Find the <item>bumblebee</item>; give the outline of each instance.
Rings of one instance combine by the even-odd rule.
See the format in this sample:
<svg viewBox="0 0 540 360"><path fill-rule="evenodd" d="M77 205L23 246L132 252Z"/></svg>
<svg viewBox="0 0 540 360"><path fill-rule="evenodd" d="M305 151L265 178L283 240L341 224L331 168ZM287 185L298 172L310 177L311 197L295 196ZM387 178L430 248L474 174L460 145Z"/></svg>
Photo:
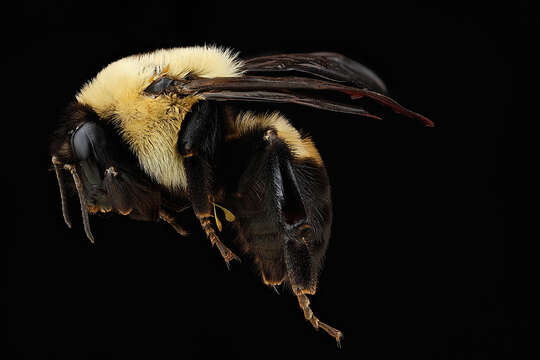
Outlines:
<svg viewBox="0 0 540 360"><path fill-rule="evenodd" d="M293 104L376 119L382 118L364 109L363 102L371 102L433 127L429 119L402 106L388 96L384 83L368 68L339 54L323 53L274 55L242 60L230 50L211 46L166 49L127 57L112 63L103 69L77 93L51 138L50 154L59 186L63 216L67 226L71 227L67 206L67 186L74 186L79 199L85 233L90 241L94 242L89 222L89 214L112 212L138 220L167 222L182 236L188 235L178 220L179 213L190 207L213 247L217 247L226 264L240 258L217 236L225 221L230 223L238 235L236 240L239 249L254 259L264 283L270 286L286 284L297 298L306 319L317 329L322 328L340 344L343 333L314 316L307 295L315 295L319 274L330 236L332 213L330 185L322 158L310 137L298 131L281 112L253 112L254 103L277 104Z"/></svg>

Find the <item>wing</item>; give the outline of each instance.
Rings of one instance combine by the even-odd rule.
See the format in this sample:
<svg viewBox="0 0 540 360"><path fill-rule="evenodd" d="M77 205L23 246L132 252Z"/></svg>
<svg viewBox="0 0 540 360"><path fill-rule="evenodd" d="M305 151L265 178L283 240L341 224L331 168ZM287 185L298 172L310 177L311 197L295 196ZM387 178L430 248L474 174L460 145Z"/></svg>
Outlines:
<svg viewBox="0 0 540 360"><path fill-rule="evenodd" d="M245 61L245 71L248 73L267 73L290 72L297 72L309 74L320 78L337 82L348 83L360 88L364 88L376 91L380 93L387 93L386 87L383 81L372 71L363 65L340 54L327 52L317 52L319 53L301 54L290 54L267 56L253 58Z"/></svg>
<svg viewBox="0 0 540 360"><path fill-rule="evenodd" d="M257 57L245 61L242 77L206 78L174 80L166 77L154 81L145 91L154 94L169 91L175 92L183 96L198 94L208 100L223 101L238 101L280 103L291 103L331 111L347 113L378 119L382 118L376 114L372 114L364 109L361 101L372 101L391 109L396 113L421 121L427 126L434 126L433 122L424 116L404 107L387 95L384 83L368 68L342 55L334 53L311 53L307 54L292 54Z"/></svg>

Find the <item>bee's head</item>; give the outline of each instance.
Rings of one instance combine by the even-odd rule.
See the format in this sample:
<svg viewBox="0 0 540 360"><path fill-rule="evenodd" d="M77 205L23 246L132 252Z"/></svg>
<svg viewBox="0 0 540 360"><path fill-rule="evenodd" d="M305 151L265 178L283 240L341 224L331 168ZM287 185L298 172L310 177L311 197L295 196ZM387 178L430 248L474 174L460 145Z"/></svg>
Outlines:
<svg viewBox="0 0 540 360"><path fill-rule="evenodd" d="M139 167L137 159L129 149L128 145L123 141L110 121L101 117L89 106L75 102L68 105L62 120L52 135L50 143L50 150L52 162L57 178L60 189L64 219L67 225L71 226L67 211L65 186L74 187L78 195L83 215L83 222L88 238L93 242L93 237L90 231L88 219L88 212L92 213L101 212L105 213L113 211L125 215L129 214L134 218L156 220L159 212L159 192L155 186ZM71 175L64 180L66 169Z"/></svg>

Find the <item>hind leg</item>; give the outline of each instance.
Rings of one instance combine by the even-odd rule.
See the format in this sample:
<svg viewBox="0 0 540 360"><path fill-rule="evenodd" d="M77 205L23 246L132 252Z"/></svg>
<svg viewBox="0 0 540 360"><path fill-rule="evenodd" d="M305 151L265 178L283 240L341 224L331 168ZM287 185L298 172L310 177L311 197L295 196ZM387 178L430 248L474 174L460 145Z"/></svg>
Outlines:
<svg viewBox="0 0 540 360"><path fill-rule="evenodd" d="M343 334L338 330L320 321L312 312L306 294L315 294L318 276L330 233L331 217L331 204L329 186L326 172L322 164L311 158L296 158L286 142L281 139L277 131L263 129L258 132L259 138L250 142L260 141L259 152L252 155L252 159L239 185L243 201L240 207L245 216L241 227L249 245L249 250L255 257L264 281L268 285L274 285L283 281L289 284L297 298L306 319L317 329L321 328L334 337L339 344Z"/></svg>
<svg viewBox="0 0 540 360"><path fill-rule="evenodd" d="M297 294L298 301L301 308L303 310L305 319L311 322L312 326L316 329L322 328L322 329L335 338L338 347L341 347L341 340L343 337L343 333L340 331L320 321L313 313L309 305L310 304L309 300L305 294Z"/></svg>
<svg viewBox="0 0 540 360"><path fill-rule="evenodd" d="M306 294L314 295L316 292L318 271L316 271L310 246L315 235L311 226L306 221L298 226L286 226L285 232L287 235L287 239L285 243L285 260L289 281L293 291L297 298L306 320L310 321L313 327L318 330L320 328L336 339L338 347L340 347L340 342L343 337L343 333L331 326L319 320L314 314L310 307L310 302Z"/></svg>

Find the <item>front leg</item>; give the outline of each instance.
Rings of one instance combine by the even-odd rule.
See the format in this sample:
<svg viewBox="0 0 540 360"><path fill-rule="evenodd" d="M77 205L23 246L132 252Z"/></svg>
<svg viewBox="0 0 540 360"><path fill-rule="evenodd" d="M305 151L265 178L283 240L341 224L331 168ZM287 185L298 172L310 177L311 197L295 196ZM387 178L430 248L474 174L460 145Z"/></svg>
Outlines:
<svg viewBox="0 0 540 360"><path fill-rule="evenodd" d="M179 151L182 156L187 179L187 189L194 212L211 243L217 246L228 267L231 260L241 260L220 241L214 228L213 213L214 192L215 188L214 165L217 160L222 141L222 127L215 107L205 101L199 101L192 109L189 117L185 119L180 132L178 144Z"/></svg>

